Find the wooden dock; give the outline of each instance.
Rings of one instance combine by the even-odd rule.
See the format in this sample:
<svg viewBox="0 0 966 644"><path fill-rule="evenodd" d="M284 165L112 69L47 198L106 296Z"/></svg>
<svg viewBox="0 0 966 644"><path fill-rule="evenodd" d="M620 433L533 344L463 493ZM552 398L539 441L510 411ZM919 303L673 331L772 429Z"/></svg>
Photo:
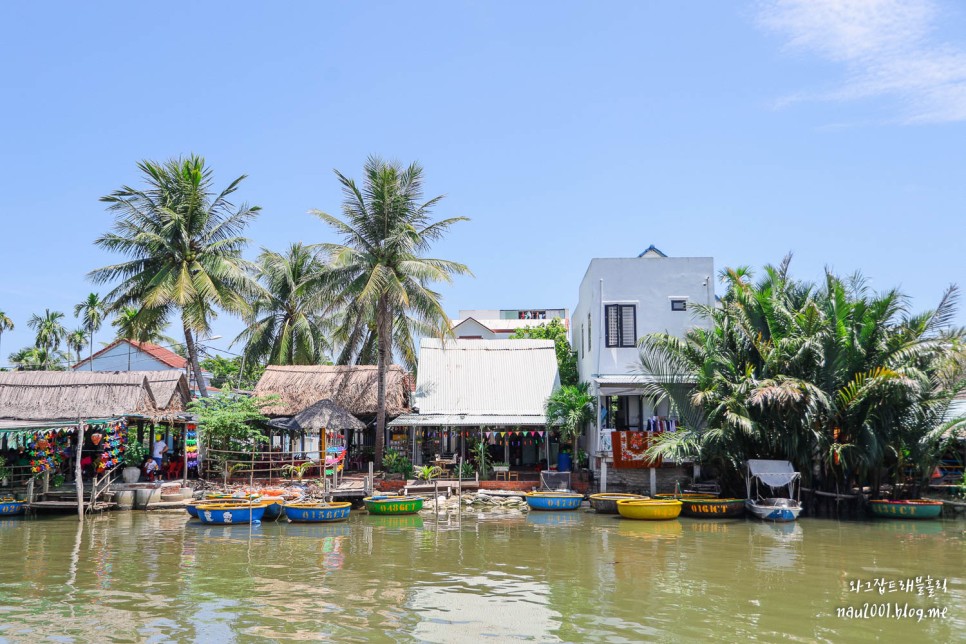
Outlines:
<svg viewBox="0 0 966 644"><path fill-rule="evenodd" d="M339 480L338 485L330 490L330 492L333 498L362 498L367 496L366 483L365 478L343 478Z"/></svg>
<svg viewBox="0 0 966 644"><path fill-rule="evenodd" d="M77 512L77 501L52 500L47 501L35 501L28 504L27 509L40 512L56 512L60 513ZM86 501L83 504L85 513L90 512L99 512L109 510L116 507L116 503L110 502L98 502L91 506L90 502Z"/></svg>
<svg viewBox="0 0 966 644"><path fill-rule="evenodd" d="M444 493L448 489L454 492L459 489L470 492L479 490L479 482L475 480L466 480L461 482L456 480L446 479L438 479L430 482L420 481L408 481L404 489L407 494L412 493L432 493L438 490Z"/></svg>

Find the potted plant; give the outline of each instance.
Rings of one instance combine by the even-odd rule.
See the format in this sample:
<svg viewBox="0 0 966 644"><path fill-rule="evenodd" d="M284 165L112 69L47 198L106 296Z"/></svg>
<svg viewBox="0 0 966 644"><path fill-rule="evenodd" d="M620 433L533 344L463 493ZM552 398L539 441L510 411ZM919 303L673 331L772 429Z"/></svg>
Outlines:
<svg viewBox="0 0 966 644"><path fill-rule="evenodd" d="M494 473L499 472L508 472L510 467L508 463L504 462L494 462L492 465L492 469Z"/></svg>
<svg viewBox="0 0 966 644"><path fill-rule="evenodd" d="M124 466L122 473L122 480L127 484L135 483L139 480L141 473L141 468L147 456L147 449L134 437L129 437L122 459Z"/></svg>
<svg viewBox="0 0 966 644"><path fill-rule="evenodd" d="M429 466L427 465L416 468L415 473L415 477L420 480L429 481L439 477L443 472L442 468L438 466Z"/></svg>
<svg viewBox="0 0 966 644"><path fill-rule="evenodd" d="M282 470L292 477L297 479L298 483L302 483L305 475L312 468L319 465L315 462L310 460L297 465L289 464L283 466Z"/></svg>

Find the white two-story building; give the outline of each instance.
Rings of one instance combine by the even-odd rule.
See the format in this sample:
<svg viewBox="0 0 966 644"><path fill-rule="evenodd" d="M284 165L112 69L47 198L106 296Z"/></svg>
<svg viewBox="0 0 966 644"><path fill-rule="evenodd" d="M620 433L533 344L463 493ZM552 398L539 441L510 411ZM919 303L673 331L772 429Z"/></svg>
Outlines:
<svg viewBox="0 0 966 644"><path fill-rule="evenodd" d="M694 304L713 305L715 301L713 257L669 257L652 246L635 258L596 258L591 261L580 286L578 303L574 310L571 326L572 342L577 353L580 381L590 383L591 392L598 396L599 410L596 426L589 427L584 440L587 453L600 457L590 462L599 464L610 452L610 431L632 429L660 431L673 428L667 402L657 404L643 395L643 375L636 341L646 334L662 331L682 337L686 331L699 325L708 326L708 322L694 315Z"/></svg>

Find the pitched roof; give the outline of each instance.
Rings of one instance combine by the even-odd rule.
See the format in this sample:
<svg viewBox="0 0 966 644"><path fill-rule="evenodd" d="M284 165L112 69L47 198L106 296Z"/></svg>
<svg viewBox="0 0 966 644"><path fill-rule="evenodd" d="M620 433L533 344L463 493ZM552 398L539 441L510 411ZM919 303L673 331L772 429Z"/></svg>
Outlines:
<svg viewBox="0 0 966 644"><path fill-rule="evenodd" d="M27 371L0 373L0 418L22 420L56 420L75 421L79 419L113 418L128 415L155 415L158 411L153 394L144 375L128 372Z"/></svg>
<svg viewBox="0 0 966 644"><path fill-rule="evenodd" d="M279 422L273 421L274 426L285 430L306 432L317 434L323 429L340 430L347 430L351 429L360 431L366 429L366 424L359 420L349 412L329 399L324 399L312 405L295 416Z"/></svg>
<svg viewBox="0 0 966 644"><path fill-rule="evenodd" d="M180 370L171 369L169 370L121 372L116 373L127 373L143 375L147 380L159 409L168 412L184 411L192 398L187 379L184 372ZM214 388L208 387L209 391L218 391Z"/></svg>
<svg viewBox="0 0 966 644"><path fill-rule="evenodd" d="M659 249L652 244L648 248L638 255L638 257L667 257L667 255Z"/></svg>
<svg viewBox="0 0 966 644"><path fill-rule="evenodd" d="M356 416L377 414L377 367L368 365L334 366L267 366L254 391L257 396L278 395L281 403L264 409L265 414L291 416L297 414L323 399L330 399ZM387 370L386 397L387 414L395 416L408 409L408 376L399 365L390 365Z"/></svg>
<svg viewBox="0 0 966 644"><path fill-rule="evenodd" d="M499 332L512 333L518 329L523 328L534 328L548 324L553 320L557 320L563 325L565 329L569 329L569 318L520 319L480 319L468 317L463 319L451 320L451 326L454 330L462 324L472 320L485 327L493 332Z"/></svg>
<svg viewBox="0 0 966 644"><path fill-rule="evenodd" d="M116 347L124 343L130 344L136 350L151 356L160 362L174 369L184 369L187 365L187 360L169 349L149 342L141 342L134 340L122 339L118 339L108 345L95 353L91 357L85 358L74 365L72 369L77 370L84 365L89 363L92 358L96 358Z"/></svg>
<svg viewBox="0 0 966 644"><path fill-rule="evenodd" d="M544 401L560 386L554 341L550 340L442 340L423 338L420 345L420 360L413 406L418 408L419 423L415 423L414 414L407 417L415 424L428 424L433 416L446 421L435 424L468 424L468 422L453 422L454 416L472 420L474 425L522 424L541 425L545 423ZM395 424L408 424L404 419L398 419Z"/></svg>

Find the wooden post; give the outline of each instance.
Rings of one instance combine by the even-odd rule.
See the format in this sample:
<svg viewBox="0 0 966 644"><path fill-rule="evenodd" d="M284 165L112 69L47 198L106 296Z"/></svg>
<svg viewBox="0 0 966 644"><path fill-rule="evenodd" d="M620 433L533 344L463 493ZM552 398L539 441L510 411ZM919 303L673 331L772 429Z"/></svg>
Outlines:
<svg viewBox="0 0 966 644"><path fill-rule="evenodd" d="M78 419L77 426L77 444L75 464L75 478L79 521L83 521L84 517L84 513L83 500L84 492L81 463L84 440L84 426L80 419Z"/></svg>
<svg viewBox="0 0 966 644"><path fill-rule="evenodd" d="M599 479L599 488L600 492L607 492L607 467L606 456L601 456L601 463Z"/></svg>
<svg viewBox="0 0 966 644"><path fill-rule="evenodd" d="M182 487L187 487L188 460L187 443L187 423L182 424L183 468L183 472Z"/></svg>

